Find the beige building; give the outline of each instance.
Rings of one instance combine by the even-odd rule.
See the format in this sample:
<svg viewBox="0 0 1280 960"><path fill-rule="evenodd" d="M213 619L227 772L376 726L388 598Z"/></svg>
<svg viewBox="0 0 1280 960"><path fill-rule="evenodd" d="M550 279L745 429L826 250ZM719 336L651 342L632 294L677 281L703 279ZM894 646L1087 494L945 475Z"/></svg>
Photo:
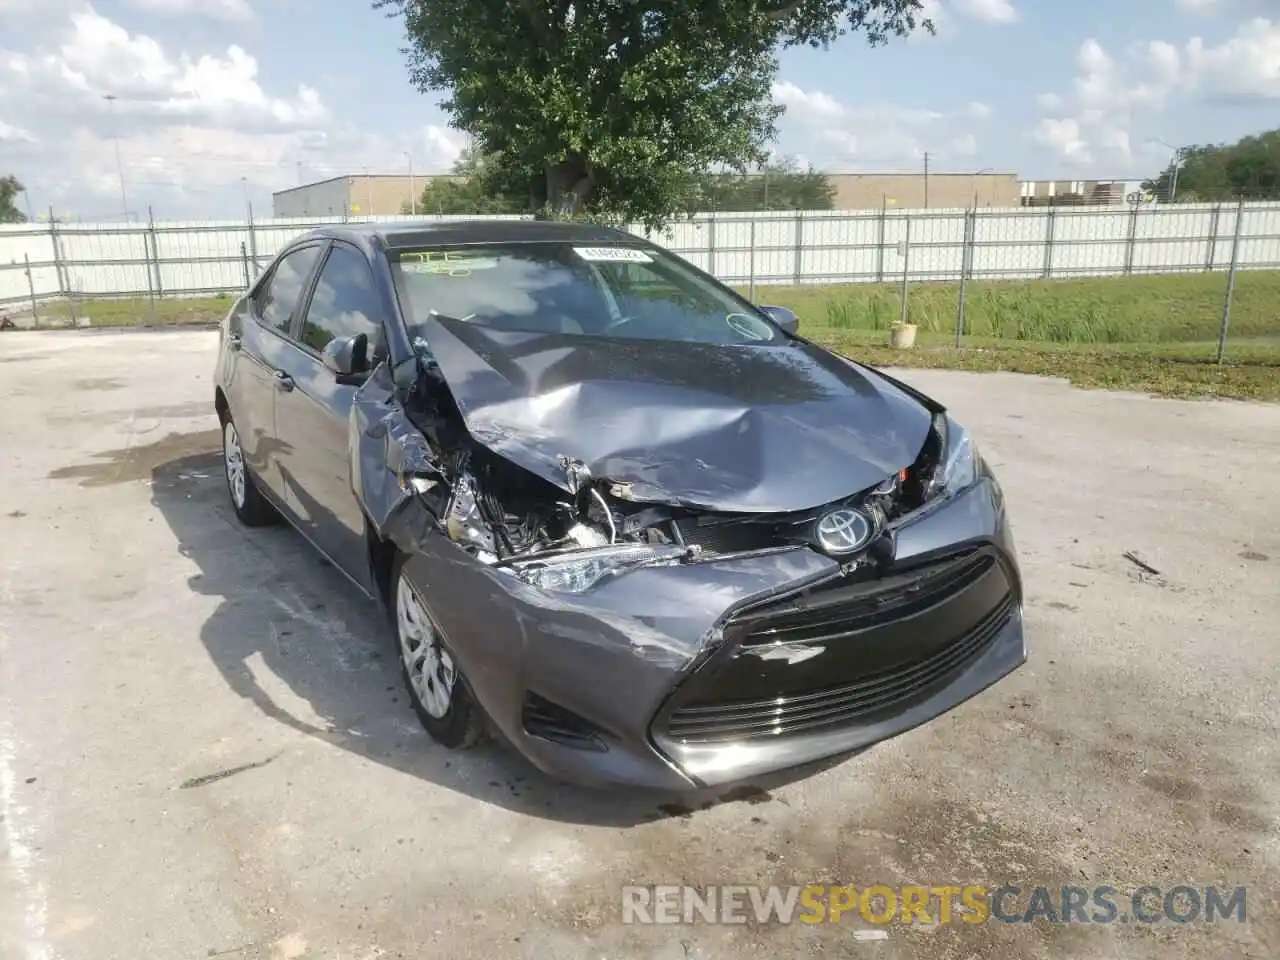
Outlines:
<svg viewBox="0 0 1280 960"><path fill-rule="evenodd" d="M433 176L359 174L337 177L273 193L273 217L357 216L400 215L403 205L409 204L412 197L419 196Z"/></svg>
<svg viewBox="0 0 1280 960"><path fill-rule="evenodd" d="M828 173L828 179L836 189L834 208L840 210L859 210L892 207L903 209L952 209L973 207L1015 207L1019 205L1019 182L1016 174L987 172L975 173L931 173L917 173Z"/></svg>
<svg viewBox="0 0 1280 960"><path fill-rule="evenodd" d="M1017 207L1020 202L1020 186L1016 174L983 172L977 173L921 173L829 173L827 178L835 188L834 208L838 210L865 210L886 207L903 209L989 207ZM415 194L419 197L430 176L360 174L338 177L273 193L273 216L288 217L398 215Z"/></svg>

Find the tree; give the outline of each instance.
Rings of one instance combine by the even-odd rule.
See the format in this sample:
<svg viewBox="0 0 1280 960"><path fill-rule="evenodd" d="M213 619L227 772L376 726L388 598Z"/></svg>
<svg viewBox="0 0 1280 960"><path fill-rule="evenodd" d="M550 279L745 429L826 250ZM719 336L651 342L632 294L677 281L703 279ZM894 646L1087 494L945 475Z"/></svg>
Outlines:
<svg viewBox="0 0 1280 960"><path fill-rule="evenodd" d="M921 0L571 0L371 0L375 6L403 19L408 39L406 54L411 82L423 92L444 92L442 105L456 128L469 132L511 185L522 185L533 209L547 208L559 216L594 211L657 225L681 208L706 171L720 169L741 172L764 163L781 109L770 99L779 49L802 44L821 48L845 32L860 32L874 45L931 25L921 14Z"/></svg>
<svg viewBox="0 0 1280 960"><path fill-rule="evenodd" d="M22 183L13 175L0 177L0 223L23 223L27 221L26 215L18 209L16 202L17 195L25 190Z"/></svg>
<svg viewBox="0 0 1280 960"><path fill-rule="evenodd" d="M835 188L826 175L811 168L801 169L794 158L785 157L765 164L759 169L744 175L708 176L698 199L704 209L735 212L767 210L828 210L834 207Z"/></svg>
<svg viewBox="0 0 1280 960"><path fill-rule="evenodd" d="M1142 184L1144 190L1162 199L1172 198L1175 202L1218 202L1240 198L1258 200L1280 200L1280 129L1245 137L1234 144L1198 145L1182 148L1179 152L1175 193L1173 163L1157 177Z"/></svg>
<svg viewBox="0 0 1280 960"><path fill-rule="evenodd" d="M418 199L417 210L425 214L483 214L487 215L525 213L530 210L526 190L524 195L490 174L494 169L493 158L484 156L473 148L463 152L455 163L450 175L430 178ZM410 213L411 206L407 202L401 206L404 213Z"/></svg>

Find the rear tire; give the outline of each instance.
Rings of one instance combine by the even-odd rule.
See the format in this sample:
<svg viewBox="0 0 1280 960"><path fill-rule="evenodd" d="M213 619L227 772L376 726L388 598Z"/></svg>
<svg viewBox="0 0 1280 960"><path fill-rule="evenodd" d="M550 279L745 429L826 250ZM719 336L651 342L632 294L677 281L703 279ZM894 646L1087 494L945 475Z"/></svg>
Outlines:
<svg viewBox="0 0 1280 960"><path fill-rule="evenodd" d="M223 460L229 498L238 520L248 527L259 527L275 523L279 516L275 508L261 493L245 461L237 430L228 413L223 420Z"/></svg>
<svg viewBox="0 0 1280 960"><path fill-rule="evenodd" d="M392 566L390 586L390 614L400 657L403 680L415 713L423 727L436 742L450 749L466 749L481 743L486 735L484 717L417 588L404 576L406 557L400 554Z"/></svg>

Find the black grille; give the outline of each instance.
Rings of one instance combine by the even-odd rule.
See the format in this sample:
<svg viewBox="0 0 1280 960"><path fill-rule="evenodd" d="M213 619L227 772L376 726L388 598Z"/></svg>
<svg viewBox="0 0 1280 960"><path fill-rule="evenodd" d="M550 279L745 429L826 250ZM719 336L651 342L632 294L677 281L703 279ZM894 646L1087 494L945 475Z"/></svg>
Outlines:
<svg viewBox="0 0 1280 960"><path fill-rule="evenodd" d="M815 731L869 718L925 697L955 676L995 638L1011 616L1015 601L1009 596L963 637L925 658L862 678L857 681L808 693L749 701L686 706L673 711L666 726L670 736L683 742L715 742L760 738Z"/></svg>
<svg viewBox="0 0 1280 960"><path fill-rule="evenodd" d="M535 693L526 692L522 714L522 724L526 732L536 737L580 749L605 750L606 746L599 727L572 711Z"/></svg>
<svg viewBox="0 0 1280 960"><path fill-rule="evenodd" d="M777 546L781 542L774 523L748 520L709 518L686 518L677 523L684 544L700 547L708 553L723 553L744 552Z"/></svg>

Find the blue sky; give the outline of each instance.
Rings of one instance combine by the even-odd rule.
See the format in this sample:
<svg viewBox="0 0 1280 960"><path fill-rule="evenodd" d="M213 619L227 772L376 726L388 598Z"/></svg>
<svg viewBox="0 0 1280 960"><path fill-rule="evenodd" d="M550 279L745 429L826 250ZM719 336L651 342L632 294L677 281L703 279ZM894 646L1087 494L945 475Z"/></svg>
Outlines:
<svg viewBox="0 0 1280 960"><path fill-rule="evenodd" d="M344 173L407 171L411 154L416 172L446 170L464 142L431 100L410 88L400 53L401 27L356 0L0 0L0 173L14 172L25 182L32 207L86 219L120 217L122 208L166 218L237 217L247 199L266 212L272 190ZM1073 0L927 0L938 32L872 50L854 35L826 50L785 51L774 97L787 107L776 148L827 170L919 170L928 151L934 171L1013 171L1025 179L1141 178L1161 169L1175 144L1230 140L1280 123L1280 0ZM122 201L115 149L118 141L127 194Z"/></svg>

